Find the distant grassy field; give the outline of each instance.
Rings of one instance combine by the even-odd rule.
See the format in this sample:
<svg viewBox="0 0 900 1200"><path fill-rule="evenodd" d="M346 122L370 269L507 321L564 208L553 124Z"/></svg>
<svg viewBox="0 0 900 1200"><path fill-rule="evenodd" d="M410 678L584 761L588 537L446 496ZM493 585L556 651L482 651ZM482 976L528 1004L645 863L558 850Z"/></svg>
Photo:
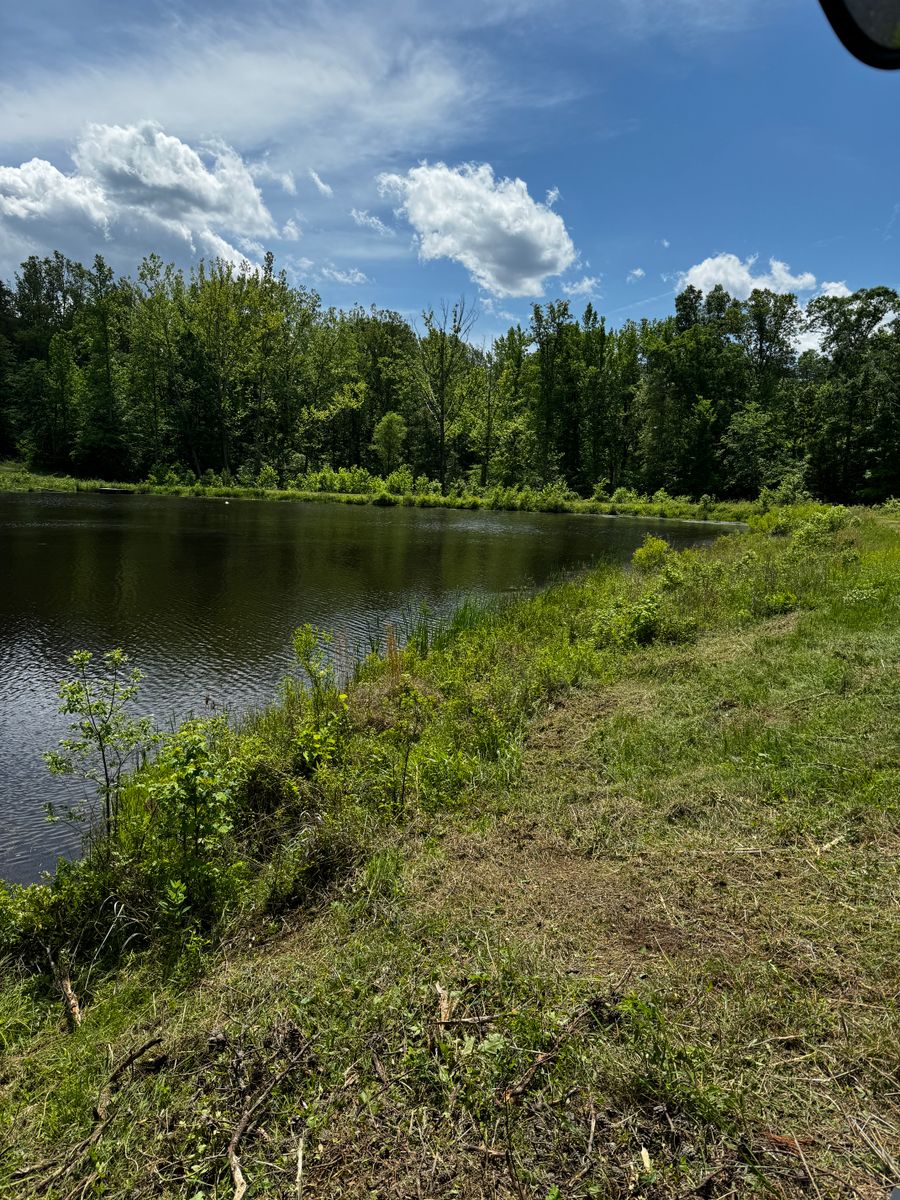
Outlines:
<svg viewBox="0 0 900 1200"><path fill-rule="evenodd" d="M306 502L328 502L385 506L436 507L466 509L488 509L629 515L666 519L684 519L743 523L750 516L766 510L757 501L694 501L676 498L654 499L632 495L618 502L576 499L551 486L541 490L496 487L481 494L393 493L386 490L365 493L308 491L294 489L190 484L161 484L106 481L30 472L15 462L0 463L0 492L85 492L119 491L129 493L208 498Z"/></svg>
<svg viewBox="0 0 900 1200"><path fill-rule="evenodd" d="M677 554L651 539L627 572L604 569L503 608L463 609L453 623L368 662L347 692L348 732L341 752L323 753L298 786L314 818L254 864L254 883L215 940L185 929L174 957L128 936L114 963L70 938L71 980L85 1007L81 1028L68 1033L59 991L25 942L34 917L6 917L7 962L0 997L2 1147L0 1185L7 1196L224 1198L258 1196L513 1198L850 1197L882 1200L900 1177L897 872L900 765L900 523L889 515L810 508L769 513L708 549ZM289 771L297 716L288 703L241 730L273 770Z"/></svg>

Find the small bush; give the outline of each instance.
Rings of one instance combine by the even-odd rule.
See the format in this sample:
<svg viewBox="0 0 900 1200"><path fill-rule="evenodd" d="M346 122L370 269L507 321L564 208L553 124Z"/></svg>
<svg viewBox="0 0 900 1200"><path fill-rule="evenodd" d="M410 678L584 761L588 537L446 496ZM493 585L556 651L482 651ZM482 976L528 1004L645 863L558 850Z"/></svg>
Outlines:
<svg viewBox="0 0 900 1200"><path fill-rule="evenodd" d="M389 473L385 481L385 491L396 496L412 492L414 485L414 478L411 470L408 466L404 465Z"/></svg>
<svg viewBox="0 0 900 1200"><path fill-rule="evenodd" d="M798 607L798 598L794 593L787 591L780 591L767 594L763 597L758 606L758 610L762 615L771 616L790 613Z"/></svg>
<svg viewBox="0 0 900 1200"><path fill-rule="evenodd" d="M663 539L648 534L645 538L644 543L634 553L632 557L632 564L635 570L641 573L650 573L661 570L671 556L672 552L667 542Z"/></svg>
<svg viewBox="0 0 900 1200"><path fill-rule="evenodd" d="M277 489L279 486L279 479L277 471L271 464L265 463L261 467L257 475L256 482L257 486L269 490Z"/></svg>
<svg viewBox="0 0 900 1200"><path fill-rule="evenodd" d="M594 636L599 647L616 647L624 649L652 644L657 641L675 643L693 640L698 633L698 623L692 618L680 617L666 611L659 597L651 594L631 602L619 601L597 619L594 625Z"/></svg>

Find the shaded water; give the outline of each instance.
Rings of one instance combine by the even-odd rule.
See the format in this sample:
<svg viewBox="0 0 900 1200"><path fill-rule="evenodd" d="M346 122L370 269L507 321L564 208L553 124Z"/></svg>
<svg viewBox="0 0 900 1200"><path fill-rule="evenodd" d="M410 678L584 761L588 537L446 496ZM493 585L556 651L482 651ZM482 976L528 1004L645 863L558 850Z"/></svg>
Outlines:
<svg viewBox="0 0 900 1200"><path fill-rule="evenodd" d="M145 674L140 706L165 727L190 714L208 712L211 705L237 712L270 702L289 663L291 630L304 621L332 630L348 654L425 602L433 615L448 614L466 594L488 596L543 585L560 573L602 555L623 562L659 522L622 518L290 503L229 502L113 494L77 495L0 495L0 876L26 882L53 865L57 856L77 853L79 834L68 823L47 824L43 805L79 801L87 785L75 780L50 777L40 755L65 733L65 719L57 713L57 682L68 674L66 659L75 647L101 652L120 645ZM698 524L666 522L665 537L678 546L709 541L719 530Z"/></svg>

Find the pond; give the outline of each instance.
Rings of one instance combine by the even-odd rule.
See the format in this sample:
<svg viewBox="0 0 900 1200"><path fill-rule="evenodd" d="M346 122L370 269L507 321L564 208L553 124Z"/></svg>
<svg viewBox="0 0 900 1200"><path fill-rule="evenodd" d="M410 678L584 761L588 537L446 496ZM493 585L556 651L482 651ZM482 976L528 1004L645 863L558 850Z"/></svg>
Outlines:
<svg viewBox="0 0 900 1200"><path fill-rule="evenodd" d="M189 715L225 710L236 713L271 702L290 661L290 634L299 623L309 622L334 632L337 651L346 661L383 635L386 623L396 623L399 633L424 602L432 616L448 615L466 595L488 597L541 587L559 575L603 556L624 563L649 530L660 531L676 546L702 544L722 529L694 523L568 515L189 499L113 494L6 494L0 502L0 876L19 883L34 880L60 856L78 853L80 833L67 822L46 822L46 803L64 807L84 798L88 784L49 776L41 756L66 733L66 719L57 712L57 685L69 672L65 659L76 647L101 652L121 646L144 674L140 707L166 729Z"/></svg>

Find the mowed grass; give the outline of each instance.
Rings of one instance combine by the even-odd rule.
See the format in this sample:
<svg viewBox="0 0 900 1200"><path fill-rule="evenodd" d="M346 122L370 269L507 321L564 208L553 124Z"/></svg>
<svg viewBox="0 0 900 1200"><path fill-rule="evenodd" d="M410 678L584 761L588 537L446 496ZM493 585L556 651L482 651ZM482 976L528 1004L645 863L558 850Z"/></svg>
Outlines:
<svg viewBox="0 0 900 1200"><path fill-rule="evenodd" d="M175 976L147 955L80 982L89 1000L81 1029L67 1033L60 1000L45 976L10 976L0 992L4 1145L0 1176L7 1195L233 1197L236 1188L226 1151L247 1115L236 1149L251 1195L289 1197L880 1197L900 1180L897 990L898 717L900 533L885 517L859 516L844 525L728 537L707 551L658 556L630 575L604 570L503 610L461 616L454 628L381 666L371 663L349 696L360 730L342 773L322 782L343 796L363 794L366 779L386 770L380 739L404 740L388 711L392 676L413 678L423 705L402 805L368 819L362 864L312 904L244 922L220 950L187 945ZM118 1076L129 1052L161 1039Z"/></svg>

